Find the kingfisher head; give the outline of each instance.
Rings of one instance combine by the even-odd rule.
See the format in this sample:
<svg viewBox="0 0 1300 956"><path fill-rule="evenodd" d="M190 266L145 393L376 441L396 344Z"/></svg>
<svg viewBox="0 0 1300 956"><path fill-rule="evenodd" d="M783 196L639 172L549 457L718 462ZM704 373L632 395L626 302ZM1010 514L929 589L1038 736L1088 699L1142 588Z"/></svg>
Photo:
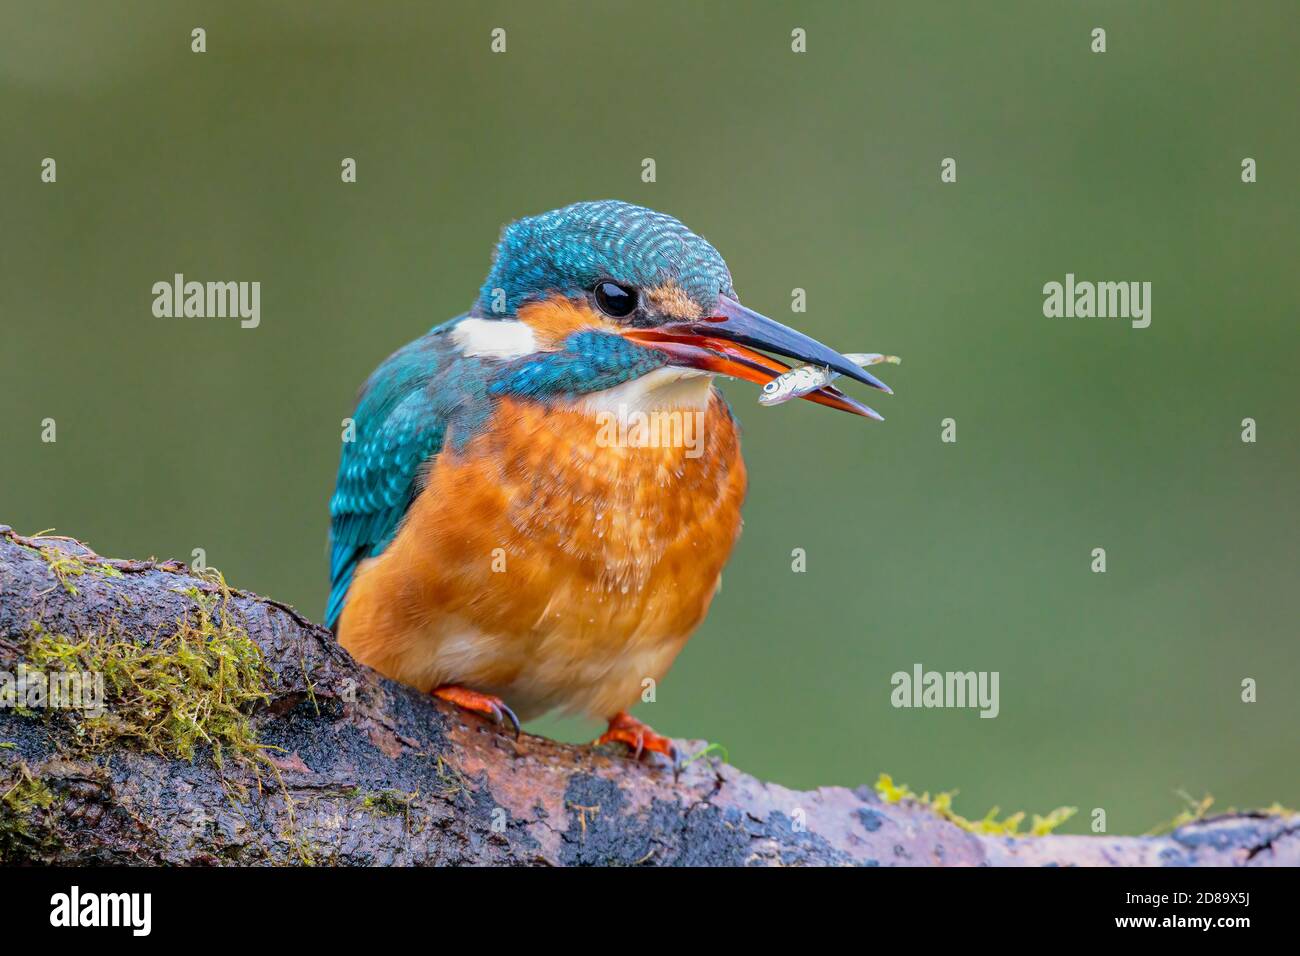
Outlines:
<svg viewBox="0 0 1300 956"><path fill-rule="evenodd" d="M727 265L716 249L673 217L624 202L609 200L578 203L511 223L503 231L489 272L472 313L451 331L462 354L495 359L507 364L493 385L498 392L577 397L637 381L643 395L703 393L716 373L766 385L790 367L772 355L823 367L889 393L889 388L849 359L812 338L743 306L738 300ZM817 403L877 419L875 412L829 385L803 396Z"/></svg>

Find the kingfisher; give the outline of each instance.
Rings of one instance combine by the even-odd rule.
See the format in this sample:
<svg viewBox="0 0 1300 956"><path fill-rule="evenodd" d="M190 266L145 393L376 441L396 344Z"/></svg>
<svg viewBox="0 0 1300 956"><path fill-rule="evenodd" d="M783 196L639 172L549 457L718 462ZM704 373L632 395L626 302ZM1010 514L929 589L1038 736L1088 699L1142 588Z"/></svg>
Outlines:
<svg viewBox="0 0 1300 956"><path fill-rule="evenodd" d="M396 351L375 370L360 391L330 504L331 589L325 621L354 658L385 675L519 731L519 722L556 709L608 722L597 744L623 743L635 758L654 752L678 761L674 745L628 713L649 681L660 682L707 611L739 533L747 480L735 417L713 381L719 374L766 385L791 368L781 358L814 364L888 393L890 388L840 353L739 303L727 265L713 246L669 215L617 200L581 202L507 224L501 233L487 277L472 308ZM828 384L802 397L824 406L879 420L881 415ZM684 420L699 428L668 427Z"/></svg>

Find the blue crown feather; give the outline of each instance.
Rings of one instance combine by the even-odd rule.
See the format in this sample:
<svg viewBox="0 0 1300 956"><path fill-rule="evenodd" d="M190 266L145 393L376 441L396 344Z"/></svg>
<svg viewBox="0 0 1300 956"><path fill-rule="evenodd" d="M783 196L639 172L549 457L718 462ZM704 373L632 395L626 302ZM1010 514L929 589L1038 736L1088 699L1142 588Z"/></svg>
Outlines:
<svg viewBox="0 0 1300 956"><path fill-rule="evenodd" d="M580 202L534 217L517 220L503 229L492 267L481 290L475 315L513 314L525 302L557 291L568 296L586 290L604 277L632 285L650 288L671 279L707 312L714 306L719 293L735 296L726 262L712 245L671 216L616 200ZM504 313L492 310L496 289L504 291Z"/></svg>

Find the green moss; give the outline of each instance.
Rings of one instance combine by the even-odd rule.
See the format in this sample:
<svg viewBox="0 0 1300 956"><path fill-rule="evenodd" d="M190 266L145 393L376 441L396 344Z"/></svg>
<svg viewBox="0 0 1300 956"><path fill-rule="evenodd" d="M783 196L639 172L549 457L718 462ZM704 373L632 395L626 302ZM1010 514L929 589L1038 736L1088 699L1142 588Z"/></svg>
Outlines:
<svg viewBox="0 0 1300 956"><path fill-rule="evenodd" d="M1070 819L1078 811L1075 807L1058 807L1044 816L1033 814L1028 832L1019 831L1026 815L1022 810L999 820L999 808L994 807L980 820L970 820L956 813L951 806L957 791L940 792L932 798L928 792L917 795L905 785L895 785L889 774L881 773L875 785L878 794L886 803L898 803L904 800L919 803L955 825L971 833L1010 836L1045 836Z"/></svg>
<svg viewBox="0 0 1300 956"><path fill-rule="evenodd" d="M1157 825L1143 835L1148 836L1153 836L1171 832L1179 827L1192 823L1205 818L1215 801L1213 796L1207 794L1198 801L1183 791L1177 791L1177 795L1184 801L1184 807L1170 820Z"/></svg>
<svg viewBox="0 0 1300 956"><path fill-rule="evenodd" d="M716 743L709 743L699 751L689 757L681 764L679 769L682 770L704 757L712 753L716 753L720 755L720 759L725 763L729 763L729 757L727 749L723 745Z"/></svg>
<svg viewBox="0 0 1300 956"><path fill-rule="evenodd" d="M308 697L312 704L316 716L319 717L321 713L319 705L314 688L314 683L311 678L307 664L305 651L300 641L299 646L299 651L300 665L303 678L307 691Z"/></svg>
<svg viewBox="0 0 1300 956"><path fill-rule="evenodd" d="M29 666L44 670L67 670L103 674L105 705L102 714L68 714L78 746L91 754L124 744L168 758L194 761L200 747L207 746L218 769L232 761L253 773L260 793L264 773L271 775L284 799L288 826L284 835L301 863L312 864L312 850L297 835L294 803L277 768L259 741L251 713L260 705L270 702L269 673L257 644L237 622L231 606L231 592L221 574L212 569L203 576L216 584L215 592L193 587L178 590L194 601L195 611L178 619L174 633L145 645L113 633L114 629L77 640L48 634L35 624L23 650ZM221 780L236 805L249 797L248 787L223 775Z"/></svg>
<svg viewBox="0 0 1300 956"><path fill-rule="evenodd" d="M1207 818L1215 802L1215 798L1208 794L1199 799L1194 798L1184 791L1180 790L1175 793L1184 801L1184 807L1171 819L1154 827L1142 835L1153 836L1164 834ZM1268 816L1289 817L1297 816L1298 812L1276 802L1260 811ZM1235 807L1230 807L1221 812L1230 814L1238 812Z"/></svg>
<svg viewBox="0 0 1300 956"><path fill-rule="evenodd" d="M220 768L228 756L250 761L261 753L249 711L270 699L266 687L267 672L259 649L229 611L229 592L213 595L193 590L197 614L179 619L175 632L151 646L107 635L96 635L76 641L46 634L36 628L24 651L30 665L43 670L83 671L104 675L105 713L77 718L76 729L83 745L96 752L124 739L151 753L193 761L198 744L210 745L214 761Z"/></svg>
<svg viewBox="0 0 1300 956"><path fill-rule="evenodd" d="M79 593L72 579L91 573L107 577L119 578L123 576L121 571L101 559L95 558L84 558L53 545L43 545L38 542L48 533L44 532L27 539L19 540L16 542L40 555L45 561L61 587L71 596L75 596Z"/></svg>
<svg viewBox="0 0 1300 956"><path fill-rule="evenodd" d="M388 789L379 791L369 792L356 791L360 799L360 805L363 809L385 815L408 816L412 802L418 797L418 792L406 793L399 790Z"/></svg>
<svg viewBox="0 0 1300 956"><path fill-rule="evenodd" d="M442 796L449 800L455 800L463 795L468 796L471 791L470 783L462 771L442 755L438 755L436 759L436 772L442 785Z"/></svg>
<svg viewBox="0 0 1300 956"><path fill-rule="evenodd" d="M0 782L0 863L8 863L40 857L43 852L57 847L59 841L53 836L49 818L56 800L55 794L44 782L34 775L26 764L20 761L11 766Z"/></svg>

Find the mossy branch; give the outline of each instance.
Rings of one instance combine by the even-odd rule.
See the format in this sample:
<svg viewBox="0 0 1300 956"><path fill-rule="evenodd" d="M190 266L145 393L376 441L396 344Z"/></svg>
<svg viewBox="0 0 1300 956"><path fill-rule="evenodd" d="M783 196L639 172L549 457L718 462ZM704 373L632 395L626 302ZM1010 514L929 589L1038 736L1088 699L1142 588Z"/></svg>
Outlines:
<svg viewBox="0 0 1300 956"><path fill-rule="evenodd" d="M1284 811L1187 816L1168 834L1142 837L1062 836L1049 833L1068 813L1066 807L1025 824L1023 814L968 820L953 811L951 794L917 795L882 776L875 787L798 792L756 780L723 762L715 745L680 743L694 757L676 777L666 768L633 763L619 751L568 745L526 735L516 742L490 725L357 666L325 631L285 605L228 587L218 574L195 574L178 562L108 561L69 538L25 538L0 525L0 675L53 674L42 702L26 697L0 709L0 863L726 865L956 864L961 865L1300 865L1300 818ZM99 707L51 707L86 691L100 679Z"/></svg>

